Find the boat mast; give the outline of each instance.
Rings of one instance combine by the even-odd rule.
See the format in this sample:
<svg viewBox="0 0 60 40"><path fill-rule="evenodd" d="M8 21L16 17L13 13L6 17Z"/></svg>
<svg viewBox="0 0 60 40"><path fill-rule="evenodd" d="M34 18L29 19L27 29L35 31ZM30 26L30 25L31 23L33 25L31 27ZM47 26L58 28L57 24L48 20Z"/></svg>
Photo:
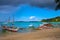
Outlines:
<svg viewBox="0 0 60 40"><path fill-rule="evenodd" d="M13 28L14 26L14 17L13 15L12 26Z"/></svg>
<svg viewBox="0 0 60 40"><path fill-rule="evenodd" d="M8 23L10 23L10 15L8 18Z"/></svg>

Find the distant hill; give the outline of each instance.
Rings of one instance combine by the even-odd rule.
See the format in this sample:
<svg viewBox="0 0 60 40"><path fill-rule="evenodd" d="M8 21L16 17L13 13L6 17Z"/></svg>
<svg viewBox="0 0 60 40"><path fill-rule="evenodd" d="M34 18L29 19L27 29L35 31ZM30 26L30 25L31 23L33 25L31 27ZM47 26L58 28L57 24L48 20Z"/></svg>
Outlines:
<svg viewBox="0 0 60 40"><path fill-rule="evenodd" d="M60 22L60 16L57 17L48 19L44 19L40 21L42 22Z"/></svg>

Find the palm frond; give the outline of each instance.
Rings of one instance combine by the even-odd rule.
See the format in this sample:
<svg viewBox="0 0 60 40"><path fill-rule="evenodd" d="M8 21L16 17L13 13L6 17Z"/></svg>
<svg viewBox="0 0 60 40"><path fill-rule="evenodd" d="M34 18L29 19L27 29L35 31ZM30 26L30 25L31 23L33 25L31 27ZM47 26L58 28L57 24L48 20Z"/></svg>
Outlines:
<svg viewBox="0 0 60 40"><path fill-rule="evenodd" d="M60 2L58 1L60 0L55 0L56 3Z"/></svg>

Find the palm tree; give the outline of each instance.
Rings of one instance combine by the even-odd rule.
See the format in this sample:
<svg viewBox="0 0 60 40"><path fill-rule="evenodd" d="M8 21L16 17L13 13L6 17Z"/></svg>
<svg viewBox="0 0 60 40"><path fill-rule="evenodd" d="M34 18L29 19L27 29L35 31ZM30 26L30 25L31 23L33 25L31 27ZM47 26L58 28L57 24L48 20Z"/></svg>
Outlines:
<svg viewBox="0 0 60 40"><path fill-rule="evenodd" d="M60 9L60 0L56 0L54 1L58 4L57 5L55 9L56 10Z"/></svg>
<svg viewBox="0 0 60 40"><path fill-rule="evenodd" d="M60 0L55 0L56 3L60 2L58 1Z"/></svg>

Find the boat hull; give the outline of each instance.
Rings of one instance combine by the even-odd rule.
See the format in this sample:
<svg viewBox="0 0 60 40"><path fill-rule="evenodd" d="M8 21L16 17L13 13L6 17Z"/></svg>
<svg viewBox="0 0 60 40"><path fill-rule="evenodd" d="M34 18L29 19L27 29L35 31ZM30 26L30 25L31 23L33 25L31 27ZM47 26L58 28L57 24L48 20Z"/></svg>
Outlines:
<svg viewBox="0 0 60 40"><path fill-rule="evenodd" d="M6 27L2 28L2 29L13 32L16 32L20 29L16 28L16 29L8 27Z"/></svg>

